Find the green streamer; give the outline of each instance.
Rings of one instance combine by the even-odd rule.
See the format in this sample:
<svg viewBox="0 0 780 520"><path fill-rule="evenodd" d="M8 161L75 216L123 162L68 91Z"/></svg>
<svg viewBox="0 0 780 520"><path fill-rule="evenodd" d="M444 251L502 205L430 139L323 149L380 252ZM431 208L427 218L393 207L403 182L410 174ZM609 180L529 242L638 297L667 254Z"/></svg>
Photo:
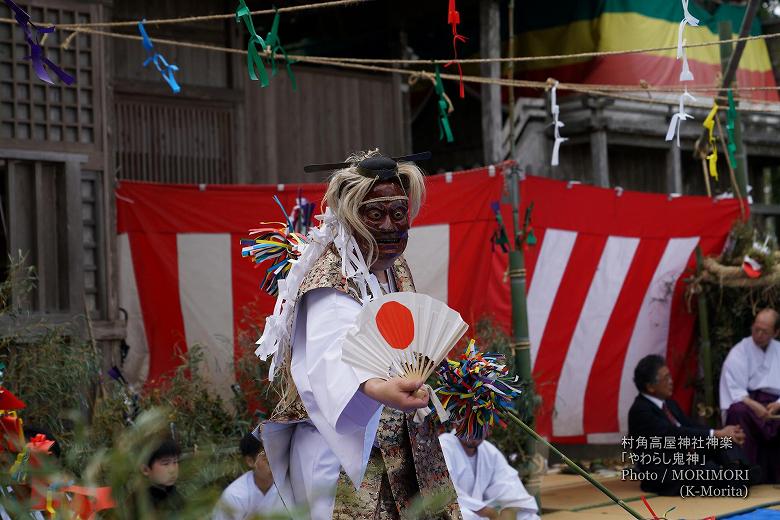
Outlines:
<svg viewBox="0 0 780 520"><path fill-rule="evenodd" d="M255 81L259 80L262 88L268 86L269 82L268 76L262 59L262 55L266 48L266 42L257 34L252 20L251 13L244 0L239 0L239 5L236 11L236 21L239 23L243 20L250 35L248 46L247 63L248 72L251 80ZM259 52L257 47L258 43L260 47Z"/></svg>
<svg viewBox="0 0 780 520"><path fill-rule="evenodd" d="M277 9L272 25L272 27L265 40L266 45L270 47L272 51L271 63L272 69L271 77L275 76L277 72L277 68L275 55L280 53L284 56L285 64L288 76L292 84L292 90L296 92L297 88L296 80L291 67L293 62L289 58L284 48L281 44L278 34L278 30L280 18L280 14Z"/></svg>
<svg viewBox="0 0 780 520"><path fill-rule="evenodd" d="M439 98L438 102L439 116L439 138L440 140L445 137L448 143L452 143L454 140L453 134L449 122L449 103L446 97L444 90L443 82L442 82L438 65L437 64L435 72L435 91Z"/></svg>
<svg viewBox="0 0 780 520"><path fill-rule="evenodd" d="M531 225L531 213L533 209L533 202L526 208L524 219L522 234L524 243L529 246L533 246L537 244L537 239L534 233L533 228Z"/></svg>
<svg viewBox="0 0 780 520"><path fill-rule="evenodd" d="M735 136L735 128L737 113L735 103L733 96L733 91L729 89L728 94L727 127L728 142L727 149L730 163L733 170L736 171L737 167L736 150L737 148Z"/></svg>

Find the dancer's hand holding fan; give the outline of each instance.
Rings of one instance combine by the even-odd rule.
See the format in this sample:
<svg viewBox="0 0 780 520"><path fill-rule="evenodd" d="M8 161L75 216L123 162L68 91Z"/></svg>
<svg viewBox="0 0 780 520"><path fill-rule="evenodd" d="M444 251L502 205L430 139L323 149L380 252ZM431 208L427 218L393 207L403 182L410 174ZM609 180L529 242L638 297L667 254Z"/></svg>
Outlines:
<svg viewBox="0 0 780 520"><path fill-rule="evenodd" d="M342 359L349 364L368 373L379 380L368 380L363 387L365 393L375 399L394 408L409 411L427 405L427 397L419 389L466 331L467 326L458 313L436 299L417 293L403 292L389 294L376 299L365 306L357 320L356 326L347 333L342 351Z"/></svg>

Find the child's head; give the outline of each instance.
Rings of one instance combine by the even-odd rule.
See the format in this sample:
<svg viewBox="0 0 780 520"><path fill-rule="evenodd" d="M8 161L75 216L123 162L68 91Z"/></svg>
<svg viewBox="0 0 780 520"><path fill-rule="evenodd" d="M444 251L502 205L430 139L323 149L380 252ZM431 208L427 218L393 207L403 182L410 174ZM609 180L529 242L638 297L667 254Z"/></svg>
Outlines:
<svg viewBox="0 0 780 520"><path fill-rule="evenodd" d="M241 439L239 449L246 465L254 472L256 476L262 478L266 476L270 476L270 467L261 442L250 432Z"/></svg>
<svg viewBox="0 0 780 520"><path fill-rule="evenodd" d="M180 450L177 444L172 439L165 439L150 456L147 464L142 466L142 472L150 481L154 485L168 487L174 485L178 479L179 469L179 460Z"/></svg>

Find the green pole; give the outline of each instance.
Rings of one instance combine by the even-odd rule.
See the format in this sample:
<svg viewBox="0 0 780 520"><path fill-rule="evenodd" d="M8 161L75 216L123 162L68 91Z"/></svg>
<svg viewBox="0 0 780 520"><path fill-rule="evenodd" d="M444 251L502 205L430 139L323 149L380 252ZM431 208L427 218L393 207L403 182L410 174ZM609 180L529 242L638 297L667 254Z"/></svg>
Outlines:
<svg viewBox="0 0 780 520"><path fill-rule="evenodd" d="M517 166L513 166L509 176L511 200L512 204L514 233L514 244L509 253L509 267L510 291L512 307L512 341L511 346L514 359L515 373L525 382L529 382L531 378L530 344L528 329L526 290L526 272L521 244L524 239L521 235L521 226L519 216L520 205L519 196L519 172Z"/></svg>
<svg viewBox="0 0 780 520"><path fill-rule="evenodd" d="M699 324L700 350L700 359L702 364L704 392L704 401L708 410L714 410L713 374L712 370L711 345L709 333L708 310L706 299L703 290L700 290L697 297ZM703 259L701 249L698 245L696 251L697 274L702 273ZM706 417L709 426L714 427L715 414L713 413Z"/></svg>
<svg viewBox="0 0 780 520"><path fill-rule="evenodd" d="M639 514L613 493L575 463L558 450L551 444L540 436L530 427L519 418L510 412L505 412L504 417L508 418L526 432L530 436L538 441L543 443L554 453L560 457L564 463L598 489L632 516L637 519L644 520L644 517Z"/></svg>

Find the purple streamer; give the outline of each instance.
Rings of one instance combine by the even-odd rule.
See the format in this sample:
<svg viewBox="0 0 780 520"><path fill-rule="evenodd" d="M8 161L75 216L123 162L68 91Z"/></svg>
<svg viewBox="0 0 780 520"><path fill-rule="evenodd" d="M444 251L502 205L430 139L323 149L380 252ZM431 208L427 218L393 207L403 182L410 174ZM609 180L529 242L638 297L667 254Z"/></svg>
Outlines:
<svg viewBox="0 0 780 520"><path fill-rule="evenodd" d="M37 77L43 81L50 84L55 84L46 69L45 65L56 74L66 85L70 85L74 83L75 79L51 61L45 57L43 48L38 42L37 37L34 38L31 26L39 34L53 33L55 30L55 26L40 28L32 23L29 15L11 0L4 0L9 9L14 12L14 16L18 24L24 32L25 38L30 48L30 54L24 58L30 60Z"/></svg>

